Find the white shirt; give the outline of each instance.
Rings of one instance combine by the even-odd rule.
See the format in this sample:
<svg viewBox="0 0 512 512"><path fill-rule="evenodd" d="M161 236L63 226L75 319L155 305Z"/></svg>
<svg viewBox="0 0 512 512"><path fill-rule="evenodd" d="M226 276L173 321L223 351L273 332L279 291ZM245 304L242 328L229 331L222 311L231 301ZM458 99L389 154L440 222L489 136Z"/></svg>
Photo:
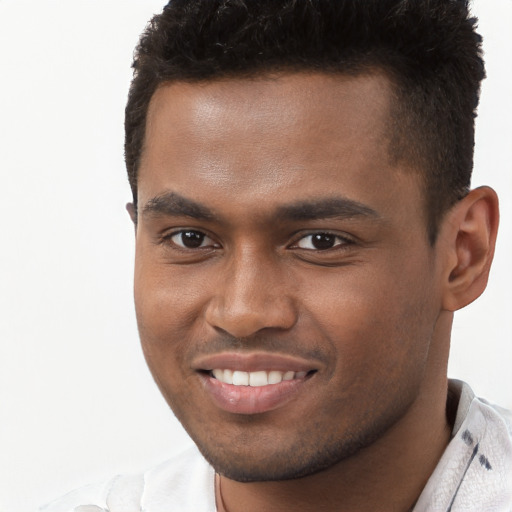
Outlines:
<svg viewBox="0 0 512 512"><path fill-rule="evenodd" d="M512 414L475 397L468 385L458 381L450 381L450 389L459 396L459 400L452 438L414 508L414 512L512 512ZM118 476L106 483L87 487L71 493L53 503L41 508L41 512L216 512L215 497L214 471L195 447L153 469L139 475Z"/></svg>

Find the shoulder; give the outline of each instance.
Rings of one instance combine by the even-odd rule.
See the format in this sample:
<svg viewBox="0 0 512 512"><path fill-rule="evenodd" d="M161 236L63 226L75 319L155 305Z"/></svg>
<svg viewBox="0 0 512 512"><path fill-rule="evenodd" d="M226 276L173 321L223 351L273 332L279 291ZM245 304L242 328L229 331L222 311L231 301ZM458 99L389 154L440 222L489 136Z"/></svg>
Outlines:
<svg viewBox="0 0 512 512"><path fill-rule="evenodd" d="M485 400L477 397L476 400L485 415L491 423L496 423L502 430L509 443L512 443L512 411L508 410L496 405L492 404Z"/></svg>
<svg viewBox="0 0 512 512"><path fill-rule="evenodd" d="M452 440L452 444L458 448L454 453L451 463L458 462L459 470L463 468L463 474L454 504L453 511L471 511L486 510L500 512L512 512L512 413L483 399L474 397L464 421Z"/></svg>
<svg viewBox="0 0 512 512"><path fill-rule="evenodd" d="M457 383L460 387L458 411L452 438L416 505L415 512L424 512L434 510L450 510L454 512L479 512L483 510L497 512L512 512L512 416L511 412L491 404L485 400L475 397L467 384Z"/></svg>
<svg viewBox="0 0 512 512"><path fill-rule="evenodd" d="M119 475L106 482L78 489L41 508L39 512L138 512L142 510L149 512L160 510L187 512L215 512L214 472L198 451L196 447L192 447L160 465L144 473L133 475Z"/></svg>
<svg viewBox="0 0 512 512"><path fill-rule="evenodd" d="M459 434L463 434L466 430L478 432L478 438L484 442L496 442L502 446L512 446L512 411L503 408L493 404L482 398L476 397L468 384L460 381L451 380L450 387L455 390L458 397L458 408L454 428L452 434L454 438Z"/></svg>

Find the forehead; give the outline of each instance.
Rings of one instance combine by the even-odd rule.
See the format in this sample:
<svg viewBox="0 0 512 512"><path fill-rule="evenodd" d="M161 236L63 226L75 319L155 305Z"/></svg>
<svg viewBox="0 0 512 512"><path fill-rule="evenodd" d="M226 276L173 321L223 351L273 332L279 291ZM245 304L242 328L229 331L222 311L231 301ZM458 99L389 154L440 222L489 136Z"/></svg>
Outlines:
<svg viewBox="0 0 512 512"><path fill-rule="evenodd" d="M378 73L354 76L297 73L268 76L255 79L229 79L198 83L177 82L161 86L153 96L148 113L145 145L139 173L139 204L167 191L223 205L227 199L232 205L253 203L268 207L274 203L289 202L301 194L300 199L323 197L333 192L366 203L365 196L390 186L397 177L388 155L392 87L385 75Z"/></svg>
<svg viewBox="0 0 512 512"><path fill-rule="evenodd" d="M190 128L203 128L203 121L208 119L229 120L235 128L244 128L248 116L253 127L259 124L266 129L278 127L293 128L304 121L316 122L318 128L326 125L334 116L342 115L345 124L350 121L352 129L366 129L365 117L384 118L388 115L392 87L384 73L375 73L350 76L339 74L309 73L276 74L250 78L232 78L201 82L175 82L161 85L156 91L151 100L148 115L150 122L147 128L151 132L151 123L162 109L166 110L166 117L171 115L177 119L186 119L192 124ZM283 118L282 113L288 114Z"/></svg>
<svg viewBox="0 0 512 512"><path fill-rule="evenodd" d="M347 133L370 135L368 128L373 132L380 122L388 120L391 86L385 75L381 73L369 74L352 77L339 74L297 74L272 75L255 78L226 79L195 83L179 82L162 85L157 89L150 102L146 132L146 143L168 128L157 121L167 124L172 121L186 122L190 131L212 136L219 134L220 123L228 122L234 136L242 136L247 130L249 121L251 129L266 132L273 129L292 130L314 128L322 136L322 130L333 128L333 120L338 130L345 125ZM181 133L185 137L190 133ZM366 121L372 119L371 125Z"/></svg>

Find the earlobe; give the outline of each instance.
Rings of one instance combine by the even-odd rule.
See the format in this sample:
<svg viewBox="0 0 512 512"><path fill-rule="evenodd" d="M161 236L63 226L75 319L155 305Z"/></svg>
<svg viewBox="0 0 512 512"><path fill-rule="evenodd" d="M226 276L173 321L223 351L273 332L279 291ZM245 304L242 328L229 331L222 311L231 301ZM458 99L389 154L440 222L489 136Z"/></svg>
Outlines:
<svg viewBox="0 0 512 512"><path fill-rule="evenodd" d="M451 210L445 220L447 224L444 235L447 239L444 246L448 252L447 265L445 273L445 290L443 304L445 310L454 311L462 308L471 303L482 294L486 287L493 257L499 220L499 212L498 199L494 190L488 187L480 187L472 191Z"/></svg>

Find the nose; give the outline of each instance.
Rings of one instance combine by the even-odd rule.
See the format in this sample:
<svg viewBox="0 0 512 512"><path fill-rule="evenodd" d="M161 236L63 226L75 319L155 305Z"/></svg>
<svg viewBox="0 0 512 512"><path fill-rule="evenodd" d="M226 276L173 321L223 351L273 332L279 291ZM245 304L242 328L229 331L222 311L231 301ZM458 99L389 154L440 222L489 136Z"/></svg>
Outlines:
<svg viewBox="0 0 512 512"><path fill-rule="evenodd" d="M248 251L244 254L237 254L225 265L225 269L218 276L218 285L212 298L207 305L205 315L206 321L213 327L224 331L237 338L243 338L251 336L264 329L272 329L285 330L289 329L297 322L297 313L292 296L294 286L291 278L273 257L263 258Z"/></svg>

